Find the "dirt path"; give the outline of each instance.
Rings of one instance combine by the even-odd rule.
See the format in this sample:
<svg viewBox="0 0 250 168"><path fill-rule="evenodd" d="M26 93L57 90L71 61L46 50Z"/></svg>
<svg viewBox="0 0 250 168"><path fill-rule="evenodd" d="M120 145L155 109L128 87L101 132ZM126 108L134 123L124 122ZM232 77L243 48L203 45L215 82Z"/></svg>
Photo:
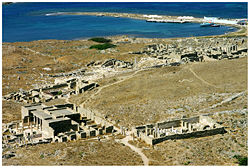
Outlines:
<svg viewBox="0 0 250 168"><path fill-rule="evenodd" d="M128 143L128 141L133 139L131 135L131 133L130 131L126 133L126 137L122 139L116 139L115 141L119 143L121 143L129 147L135 152L139 155L140 155L141 159L143 160L144 166L148 166L149 162L149 159L145 156L147 155L144 155L141 148L137 148L137 147ZM87 100L86 100L80 105L84 105L85 103L93 98L102 91L102 89L106 88L111 86L122 82L126 80L130 79L136 75L138 73L142 71L146 70L148 69L142 69L135 71L133 74L129 75L118 81L101 87L99 87L98 91L90 96ZM66 99L66 103L67 102L70 100ZM122 131L118 128L115 129L120 130L119 132Z"/></svg>
<svg viewBox="0 0 250 168"><path fill-rule="evenodd" d="M129 75L118 81L101 87L100 86L97 92L93 94L81 104L83 105L87 102L93 98L102 91L102 89L106 88L111 86L122 82L126 80L130 79L136 75L138 73L142 71L146 70L148 69L142 69L135 71L133 74Z"/></svg>
<svg viewBox="0 0 250 168"><path fill-rule="evenodd" d="M214 85L209 83L200 77L190 68L189 69L193 74L193 75L204 83L208 85L213 87L218 88L218 87Z"/></svg>
<svg viewBox="0 0 250 168"><path fill-rule="evenodd" d="M237 93L229 97L218 103L212 105L212 106L199 110L200 111L204 111L210 109L215 109L215 108L224 104L232 101L238 98L239 97L240 97L247 93L247 90L244 91L239 93Z"/></svg>
<svg viewBox="0 0 250 168"><path fill-rule="evenodd" d="M115 140L118 142L122 143L127 146L131 148L131 150L132 150L138 154L139 156L140 154L142 161L143 159L144 166L148 166L149 164L149 159L145 156L147 155L144 155L141 148L137 148L137 147L128 143L129 140L132 140L131 132L130 131L126 133L126 137L120 140Z"/></svg>

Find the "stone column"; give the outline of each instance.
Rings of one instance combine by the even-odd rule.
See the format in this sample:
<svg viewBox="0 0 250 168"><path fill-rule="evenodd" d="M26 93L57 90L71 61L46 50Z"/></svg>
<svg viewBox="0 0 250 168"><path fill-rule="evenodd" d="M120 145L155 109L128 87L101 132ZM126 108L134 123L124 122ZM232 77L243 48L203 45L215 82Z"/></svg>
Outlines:
<svg viewBox="0 0 250 168"><path fill-rule="evenodd" d="M186 122L184 122L184 128L188 128L188 123Z"/></svg>
<svg viewBox="0 0 250 168"><path fill-rule="evenodd" d="M148 136L148 129L146 125L145 132L146 136Z"/></svg>
<svg viewBox="0 0 250 168"><path fill-rule="evenodd" d="M16 123L16 131L18 134L18 123Z"/></svg>
<svg viewBox="0 0 250 168"><path fill-rule="evenodd" d="M192 124L190 122L189 125L188 130L191 131L192 131Z"/></svg>
<svg viewBox="0 0 250 168"><path fill-rule="evenodd" d="M33 124L31 122L31 129L30 127L31 131L31 135L33 136Z"/></svg>
<svg viewBox="0 0 250 168"><path fill-rule="evenodd" d="M123 127L121 127L121 133L123 136Z"/></svg>
<svg viewBox="0 0 250 168"><path fill-rule="evenodd" d="M154 134L153 133L153 129L151 127L150 129L150 135Z"/></svg>
<svg viewBox="0 0 250 168"><path fill-rule="evenodd" d="M156 137L155 132L157 131L153 130L153 137L155 138Z"/></svg>
<svg viewBox="0 0 250 168"><path fill-rule="evenodd" d="M184 127L184 121L181 120L181 127Z"/></svg>
<svg viewBox="0 0 250 168"><path fill-rule="evenodd" d="M36 126L38 130L39 128L39 122L38 124L39 119L40 118L36 117Z"/></svg>
<svg viewBox="0 0 250 168"><path fill-rule="evenodd" d="M22 119L22 134L24 130L24 119Z"/></svg>

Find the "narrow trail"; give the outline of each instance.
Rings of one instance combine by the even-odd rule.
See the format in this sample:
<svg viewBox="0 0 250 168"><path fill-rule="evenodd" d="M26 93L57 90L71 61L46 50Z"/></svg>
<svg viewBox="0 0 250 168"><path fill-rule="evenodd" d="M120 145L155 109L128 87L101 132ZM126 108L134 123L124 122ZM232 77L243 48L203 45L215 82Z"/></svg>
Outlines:
<svg viewBox="0 0 250 168"><path fill-rule="evenodd" d="M214 109L219 106L224 105L222 104L228 103L240 97L245 95L247 92L247 90L244 91L239 93L237 93L225 99L218 103L212 105L212 106L199 110L200 112L203 111L210 109Z"/></svg>
<svg viewBox="0 0 250 168"><path fill-rule="evenodd" d="M149 164L149 159L145 156L147 155L144 155L141 148L137 148L137 147L128 143L129 140L132 140L131 132L130 131L126 133L126 137L120 140L115 139L117 140L115 141L122 143L127 146L131 148L131 150L132 150L138 154L139 156L140 154L142 161L143 159L144 166L148 166Z"/></svg>
<svg viewBox="0 0 250 168"><path fill-rule="evenodd" d="M204 83L210 86L217 88L220 88L214 85L209 83L200 77L190 68L189 69L193 74L193 75Z"/></svg>
<svg viewBox="0 0 250 168"><path fill-rule="evenodd" d="M149 159L143 153L141 148L137 148L137 147L128 143L129 140L133 140L133 139L131 135L131 131L129 131L126 133L126 137L122 139L115 139L116 142L121 143L129 147L140 156L144 164L144 166L148 166L149 164ZM143 71L148 69L142 69L135 71L133 74L129 75L118 81L101 87L99 87L98 91L90 96L87 100L86 100L80 105L82 106L87 102L92 99L98 94L102 91L102 89L109 87L113 85L115 85L124 81L132 78L133 77L138 73L142 71ZM120 129L115 127L120 133L121 131ZM66 98L66 102L69 102L68 98L67 100Z"/></svg>
<svg viewBox="0 0 250 168"><path fill-rule="evenodd" d="M113 85L115 85L124 81L130 79L136 75L138 73L142 71L148 70L146 69L142 69L135 71L133 74L129 75L118 81L101 87L100 86L97 92L93 94L80 105L84 105L84 104L92 99L98 94L102 91L102 89L109 87Z"/></svg>

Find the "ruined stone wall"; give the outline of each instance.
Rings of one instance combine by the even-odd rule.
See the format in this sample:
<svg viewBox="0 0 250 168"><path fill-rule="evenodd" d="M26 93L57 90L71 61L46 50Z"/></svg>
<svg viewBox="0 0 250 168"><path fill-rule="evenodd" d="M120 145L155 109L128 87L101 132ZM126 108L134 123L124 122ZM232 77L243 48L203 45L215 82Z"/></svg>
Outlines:
<svg viewBox="0 0 250 168"><path fill-rule="evenodd" d="M224 134L226 132L224 128L225 127L220 127L222 128L217 128L209 130L199 131L183 134L177 134L164 137L158 138L153 139L152 142L153 143L148 143L154 145L167 140L182 139L194 137L195 138L209 136L219 134ZM148 141L148 139L145 140Z"/></svg>
<svg viewBox="0 0 250 168"><path fill-rule="evenodd" d="M147 144L154 145L153 142L153 138L149 137L150 136L146 136L146 134L142 133L140 134L140 138L146 142Z"/></svg>
<svg viewBox="0 0 250 168"><path fill-rule="evenodd" d="M49 126L49 125L44 122L42 123L44 123L43 126L42 137L45 138L50 138L54 137L54 130L50 127Z"/></svg>
<svg viewBox="0 0 250 168"><path fill-rule="evenodd" d="M69 108L73 109L74 105L72 104L61 104L59 105L54 105L55 107L60 108L65 108L63 107L68 108Z"/></svg>
<svg viewBox="0 0 250 168"><path fill-rule="evenodd" d="M92 83L90 84L89 84L85 86L80 89L81 91L79 92L83 92L93 88L97 86L97 84L96 83Z"/></svg>
<svg viewBox="0 0 250 168"><path fill-rule="evenodd" d="M24 106L22 106L21 109L22 119L27 116L29 116L29 113L28 109Z"/></svg>
<svg viewBox="0 0 250 168"><path fill-rule="evenodd" d="M180 127L181 125L181 120L185 121L183 122L194 123L198 123L199 121L199 115L198 117L194 117L185 119L181 119L172 121L159 122L159 123L147 125L147 126L151 128L152 127L154 126L159 128L160 129L168 129L174 127ZM144 130L145 130L146 125L144 126L136 127L136 130L140 132Z"/></svg>
<svg viewBox="0 0 250 168"><path fill-rule="evenodd" d="M80 114L81 114L87 117L87 118L92 120L94 117L94 115L90 110L80 107L78 108L78 112L80 112Z"/></svg>
<svg viewBox="0 0 250 168"><path fill-rule="evenodd" d="M200 118L200 116L196 116L198 117L194 117L186 119L181 119L185 122L192 123L198 123Z"/></svg>
<svg viewBox="0 0 250 168"><path fill-rule="evenodd" d="M57 84L50 87L42 88L42 91L53 89L55 89L63 87L67 87L69 85L67 83L63 83L61 84Z"/></svg>
<svg viewBox="0 0 250 168"><path fill-rule="evenodd" d="M105 121L107 120L103 118L102 113L101 115L98 111L94 110L84 109L86 108L79 107L78 109L78 113L79 111L81 115L82 114L87 117L87 118L92 120L95 121L96 124L102 124L100 125L105 126L107 127L113 124L114 123L109 123L111 122Z"/></svg>
<svg viewBox="0 0 250 168"><path fill-rule="evenodd" d="M80 122L80 113L74 113L76 114L65 115L65 117L67 117L74 121L78 123Z"/></svg>
<svg viewBox="0 0 250 168"><path fill-rule="evenodd" d="M211 127L213 124L217 124L209 117L205 116L200 116L199 122L204 124L205 125L209 125Z"/></svg>
<svg viewBox="0 0 250 168"><path fill-rule="evenodd" d="M46 126L45 125L46 121L44 123L43 121L43 127L45 126L45 127L47 127L42 129L45 131L47 131L47 129L45 129L49 127L51 127L54 131L54 135L57 135L58 133L70 131L72 128L71 120L62 120L64 121L60 121L48 124L48 127L46 124Z"/></svg>
<svg viewBox="0 0 250 168"><path fill-rule="evenodd" d="M33 105L35 104L27 106L22 106L21 109L22 118L27 117L31 114L28 112L36 110L35 108L36 106L40 106L42 104L39 104ZM27 107L33 107L34 106L34 108L29 110Z"/></svg>
<svg viewBox="0 0 250 168"><path fill-rule="evenodd" d="M181 121L182 120L176 120L172 121L168 121L160 123L155 124L159 126L157 127L160 129L166 129L174 127L180 127Z"/></svg>
<svg viewBox="0 0 250 168"><path fill-rule="evenodd" d="M132 129L134 135L138 137L140 136L143 131L145 131L146 126L139 126Z"/></svg>

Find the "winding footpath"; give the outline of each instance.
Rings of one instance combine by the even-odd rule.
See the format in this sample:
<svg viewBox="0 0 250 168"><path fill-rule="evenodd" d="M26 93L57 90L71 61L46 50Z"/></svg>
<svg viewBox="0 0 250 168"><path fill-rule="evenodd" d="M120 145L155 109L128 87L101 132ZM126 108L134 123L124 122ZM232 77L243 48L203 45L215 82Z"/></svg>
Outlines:
<svg viewBox="0 0 250 168"><path fill-rule="evenodd" d="M133 145L128 143L128 141L133 140L133 137L131 136L132 132L131 131L127 131L126 133L126 137L122 139L115 139L116 142L121 143L127 146L132 150L138 154L141 158L143 162L144 166L148 166L149 164L149 160L146 156L142 151L142 149L137 147ZM148 70L146 69L139 69L141 70L136 70L133 74L129 75L118 81L114 83L109 84L99 88L99 90L95 93L91 95L88 99L84 101L81 105L82 106L88 101L92 99L105 88L109 87L116 84L120 83L124 81L132 78L138 73L142 71ZM69 98L66 98L65 100L68 104L69 102ZM118 128L116 127L114 128L120 132L122 131Z"/></svg>
<svg viewBox="0 0 250 168"><path fill-rule="evenodd" d="M129 132L126 132L126 137L122 139L116 139L116 141L125 145L131 148L131 150L132 150L138 154L141 158L144 164L144 166L148 166L149 164L149 160L145 154L144 156L144 152L143 154L142 149L128 143L128 141L133 139L131 135L131 131L127 131Z"/></svg>

